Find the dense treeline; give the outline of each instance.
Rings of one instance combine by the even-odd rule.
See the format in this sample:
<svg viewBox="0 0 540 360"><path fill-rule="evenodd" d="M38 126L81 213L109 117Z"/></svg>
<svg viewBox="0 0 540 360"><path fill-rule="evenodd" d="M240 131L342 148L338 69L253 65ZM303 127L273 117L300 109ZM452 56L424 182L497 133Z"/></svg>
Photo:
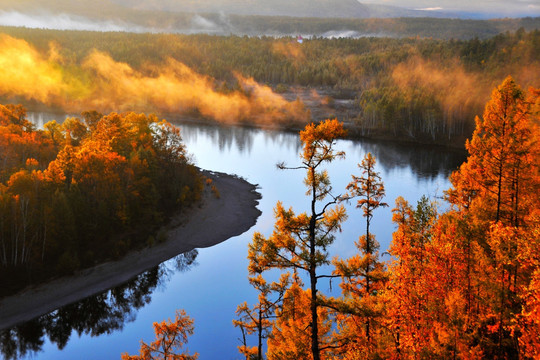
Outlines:
<svg viewBox="0 0 540 360"><path fill-rule="evenodd" d="M269 85L294 100L297 88L316 88L319 95L309 94L300 98L307 103L313 102L324 108L321 120L331 114L349 119L352 135L379 136L428 142L463 144L474 128L472 120L481 110L489 95L489 90L510 73L525 88L537 85L540 69L540 32L536 30L529 32L521 29L514 33L505 33L483 40L443 40L408 38L404 39L386 38L333 39L315 38L299 43L290 38L155 34L109 33L42 30L3 27L1 31L27 41L52 59L58 59L63 75L82 82L95 75L78 67L82 63L88 63L88 56L95 49L110 55L114 61L127 64L142 77L161 79L168 75L159 69L170 67L169 58L185 65L196 73L209 77L213 90L220 94L255 96L242 82L247 78ZM340 111L341 98L349 99L350 106L345 117ZM196 115L202 112L196 103L188 112ZM174 112L174 104L168 104L165 112ZM17 96L4 90L4 96ZM236 99L230 98L226 102L232 104Z"/></svg>
<svg viewBox="0 0 540 360"><path fill-rule="evenodd" d="M61 125L53 121L45 124L45 130L37 130L26 118L25 110L22 106L0 105L0 274L2 292L30 281L40 280L46 276L69 273L108 258L120 256L133 247L151 244L155 239L151 236L170 213L190 204L199 197L202 183L194 166L190 164L178 129L152 115L131 113L103 115L95 111L82 112L82 118L69 118Z"/></svg>
<svg viewBox="0 0 540 360"><path fill-rule="evenodd" d="M376 37L327 39L316 37L298 44L290 38L195 35L107 32L65 31L8 27L0 27L1 32L27 41L46 54L52 40L65 61L79 64L94 49L108 53L117 61L124 62L137 69L149 64L159 64L171 57L185 64L199 73L221 80L233 79L232 72L236 71L261 83L312 86L336 86L341 89L364 89L366 83L385 78L397 65L419 56L424 61L435 61L444 68L458 60L467 72L480 72L489 77L490 88L501 81L508 72L516 72L516 78L528 86L533 79L522 79L519 70L529 72L527 67L538 66L540 35L538 30L527 32L521 29L514 33L502 33L484 40L476 38L469 40L441 40L433 39Z"/></svg>
<svg viewBox="0 0 540 360"><path fill-rule="evenodd" d="M253 16L237 16L231 15L230 20L235 28L227 33L254 35L269 34L279 35L284 34L292 35L297 34L312 34L316 36L338 36L344 33L362 35L395 37L399 38L410 37L469 40L476 37L486 39L508 31L513 32L522 27L529 31L538 28L539 18L532 18L481 20L448 19L428 17L376 18L362 19L355 19L345 18L339 19L317 18L304 18ZM219 24L219 16L209 14L208 18Z"/></svg>
<svg viewBox="0 0 540 360"><path fill-rule="evenodd" d="M359 165L360 175L353 175L344 196L332 195L331 181L324 165L345 155L334 148L335 140L344 135L342 125L336 119L308 125L300 134L303 147L300 165L285 169L305 169L309 211L300 214L278 202L275 209L275 226L271 235L255 233L249 247L249 281L259 294L257 303L251 306L246 303L239 305L234 323L241 331L239 351L247 359L516 359L537 359L540 354L540 212L540 89L522 90L510 76L493 91L482 116L475 119L476 127L471 140L467 142L468 159L451 177L452 186L444 195L451 207L441 214L434 203L424 196L414 206L399 196L395 201L393 220L397 228L388 251L392 259L385 262L379 256L379 245L369 228L377 207L386 206L384 182L375 168L376 160L369 152ZM354 199L361 212L367 231L355 242L359 252L348 259L330 258L328 250L346 217L345 209L340 202ZM193 330L193 321L182 312L176 320L155 324L157 343L175 344L162 353L164 359L174 353L190 356L182 347ZM317 283L330 278L340 278L341 296L327 296ZM151 359L144 351L148 346L144 342L139 356L122 355L124 359ZM270 282L265 277L276 279L276 271L282 271L279 280ZM263 354L265 340L268 350ZM161 326L169 331L157 331Z"/></svg>

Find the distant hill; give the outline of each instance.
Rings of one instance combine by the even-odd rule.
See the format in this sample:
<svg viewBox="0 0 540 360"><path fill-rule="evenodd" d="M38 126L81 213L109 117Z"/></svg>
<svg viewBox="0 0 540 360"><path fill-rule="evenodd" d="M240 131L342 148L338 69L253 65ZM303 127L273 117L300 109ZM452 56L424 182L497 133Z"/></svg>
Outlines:
<svg viewBox="0 0 540 360"><path fill-rule="evenodd" d="M98 0L91 1L77 0L0 0L0 10L14 10L26 13L38 13L42 11L57 13L64 13L92 18L114 18L130 16L134 14L163 12L182 13L240 15L277 16L327 18L378 18L401 17L460 17L457 15L434 11L428 12L392 6L363 4L355 0L221 0Z"/></svg>
<svg viewBox="0 0 540 360"><path fill-rule="evenodd" d="M304 17L333 17L364 18L370 16L368 9L356 0L275 0L221 0L219 1L213 0L114 0L113 1L124 6L129 7L133 6L138 9L198 13L218 13L244 15L281 16Z"/></svg>
<svg viewBox="0 0 540 360"><path fill-rule="evenodd" d="M381 5L368 5L352 0L221 0L217 6L218 0L0 0L0 25L39 28L103 31L195 33L222 35L274 36L363 37L375 36L394 37L429 37L443 39L489 38L505 31L515 31L522 27L528 31L540 28L540 18L527 18L488 20L463 20L454 15L441 12L413 10Z"/></svg>
<svg viewBox="0 0 540 360"><path fill-rule="evenodd" d="M111 1L126 7L146 10L199 13L220 13L230 15L288 16L293 17L338 18L378 18L401 17L459 17L459 14L436 11L429 12L393 6L370 4L363 4L356 0L232 0L116 0Z"/></svg>

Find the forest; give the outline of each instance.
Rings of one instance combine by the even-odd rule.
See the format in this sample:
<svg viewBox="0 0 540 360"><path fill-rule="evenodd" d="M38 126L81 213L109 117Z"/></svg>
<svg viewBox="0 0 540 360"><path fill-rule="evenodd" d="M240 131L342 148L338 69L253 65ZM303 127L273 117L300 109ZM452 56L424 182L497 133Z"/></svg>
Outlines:
<svg viewBox="0 0 540 360"><path fill-rule="evenodd" d="M0 82L0 96L12 103L24 103L28 108L37 109L43 104L61 111L78 111L83 108L106 112L123 110L152 111L163 116L178 116L232 123L243 123L299 129L312 120L320 121L327 117L337 116L344 121L350 135L449 145L461 148L474 129L474 115L481 113L493 87L509 74L524 88L537 85L540 72L540 34L537 30L508 32L484 39L473 38L469 40L420 38L311 38L299 43L292 37L255 37L104 32L64 31L1 27L0 56L15 69L13 74ZM39 78L45 84L38 91L25 83ZM26 53L25 61L15 57L15 53Z"/></svg>
<svg viewBox="0 0 540 360"><path fill-rule="evenodd" d="M104 115L95 111L85 111L80 118L72 117L59 124L54 120L45 124L44 129L37 129L26 117L26 110L20 105L0 105L0 284L0 296L12 293L31 283L37 283L53 276L69 274L107 260L121 257L128 251L165 240L165 234L157 232L171 214L180 211L199 199L203 183L198 171L188 158L178 128L155 116L135 113L112 113Z"/></svg>
<svg viewBox="0 0 540 360"><path fill-rule="evenodd" d="M239 304L233 324L241 331L239 353L247 359L537 359L540 355L540 195L540 89L523 90L511 77L507 78L494 89L481 117L476 117L474 133L466 145L469 158L451 176L451 188L444 193L451 207L441 212L431 200L424 196L417 204L411 204L400 197L395 200L392 212L396 228L389 250L391 261L381 261L378 242L369 227L376 209L386 206L384 180L375 169L376 159L368 152L359 165L360 174L352 176L345 196L334 196L326 165L345 155L335 149L336 140L345 136L344 125L335 119L308 125L300 133L302 149L298 166L279 165L284 171L304 170L310 211L298 214L280 202L276 203L274 231L269 235L255 233L248 249L249 282L259 294L257 304ZM139 355L122 354L122 359L164 359L168 358L197 359L198 353L191 354L184 348L197 323L182 310L178 310L175 319L154 323L156 339L150 343L142 342ZM358 254L346 259L330 258L327 249L339 235L340 225L346 217L343 201L355 201L359 212L358 219L365 224L365 230L356 243ZM340 279L341 297L326 296L319 282L329 278ZM331 265L331 273L323 274L324 265Z"/></svg>

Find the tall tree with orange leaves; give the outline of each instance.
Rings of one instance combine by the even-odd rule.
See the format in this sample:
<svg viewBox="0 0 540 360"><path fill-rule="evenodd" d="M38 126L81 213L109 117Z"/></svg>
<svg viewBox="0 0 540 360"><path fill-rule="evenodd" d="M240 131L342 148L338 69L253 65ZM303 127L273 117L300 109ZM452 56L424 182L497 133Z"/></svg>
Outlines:
<svg viewBox="0 0 540 360"><path fill-rule="evenodd" d="M479 220L501 222L508 225L519 226L523 224L523 215L531 210L531 204L529 197L534 164L538 161L534 149L538 137L533 134L531 115L531 100L527 101L524 93L510 76L492 92L491 99L486 105L482 118L476 117L476 127L471 140L465 144L470 156L459 170L452 175L453 188L448 192L450 203L470 209Z"/></svg>
<svg viewBox="0 0 540 360"><path fill-rule="evenodd" d="M260 273L254 273L250 272L249 282L254 288L258 290L258 302L252 307L248 306L247 302L238 305L236 312L238 318L233 321L234 326L240 328L242 335L242 345L238 346L239 352L245 356L247 360L254 358L259 360L263 359L262 351L264 339L268 338L278 308L282 303L284 294L290 284L290 273L283 274L278 282L269 283L264 279ZM247 335L257 334L257 346L248 346Z"/></svg>
<svg viewBox="0 0 540 360"><path fill-rule="evenodd" d="M326 276L319 273L320 266L329 264L329 257L327 249L334 241L334 232L339 231L342 222L346 216L344 207L338 204L339 198L332 195L332 189L328 173L322 166L344 156L343 152L334 150L336 140L346 134L342 124L335 119L325 121L318 124L309 124L300 133L303 149L301 156L301 164L296 167L290 168L282 164L277 165L283 169L301 169L306 171L305 183L308 189L306 193L310 198L310 209L308 213L295 214L292 209L286 209L279 201L274 211L276 220L273 233L267 238L259 233L254 234L253 241L249 246L249 259L254 272L261 272L274 268L300 270L305 271L309 277L309 308L310 320L308 324L310 331L310 347L309 356L314 360L321 360L321 351L330 345L324 343L320 335L318 318L321 305L321 297L318 293L318 280ZM331 200L324 200L329 196Z"/></svg>
<svg viewBox="0 0 540 360"><path fill-rule="evenodd" d="M447 193L448 200L460 211L460 216L464 221L459 225L470 237L469 246L475 246L474 258L469 258L467 268L482 263L477 279L472 279L477 288L475 298L469 294L465 297L476 302L477 316L476 328L482 336L478 339L486 355L503 358L519 352L519 332L515 331L515 321L522 309L523 289L532 294L536 290L530 287L530 279L535 269L524 265L523 240L525 234L534 230L538 226L530 215L538 211L540 204L540 181L538 113L538 91L532 88L527 96L509 76L493 91L482 118L476 117L476 128L471 139L466 145L469 155L467 161L451 177L453 187Z"/></svg>
<svg viewBox="0 0 540 360"><path fill-rule="evenodd" d="M356 207L362 210L366 223L366 233L360 237L356 245L361 253L345 261L337 260L334 263L336 267L336 273L342 276L343 281L340 285L344 292L347 305L352 317L346 317L345 327L361 328L356 324L363 322L364 326L360 333L353 331L355 337L365 337L365 343L353 351L362 352L368 357L372 353L373 343L372 338L373 332L372 325L375 319L381 316L381 307L376 297L384 287L386 276L384 266L379 259L379 244L376 240L374 234L370 233L370 226L375 210L380 207L389 206L382 201L385 195L384 185L379 173L375 171L376 160L369 152L358 166L363 173L359 176L352 175L352 180L347 187L349 191L347 198L358 198ZM360 342L351 342L357 344Z"/></svg>
<svg viewBox="0 0 540 360"><path fill-rule="evenodd" d="M281 306L277 312L277 316L270 335L267 342L268 346L268 360L285 360L312 359L313 355L311 347L311 334L312 322L311 305L312 298L310 289L303 289L303 285L297 277L284 294L284 298ZM333 322L331 316L330 311L327 307L317 306L317 316L320 345L320 359L332 359L336 358L335 347L326 345L331 343Z"/></svg>
<svg viewBox="0 0 540 360"><path fill-rule="evenodd" d="M453 186L446 194L454 208L438 217L423 198L415 210L400 197L396 202L393 221L398 225L389 251L394 258L389 268L390 282L383 295L387 302L387 327L393 334L395 346L391 356L398 358L480 358L513 359L536 356L539 307L535 297L538 293L537 283L539 243L535 238L539 229L538 212L540 207L539 186L539 149L538 114L534 89L527 98L511 78L507 78L493 93L482 118L477 118L477 127L467 147L471 156L451 178Z"/></svg>
<svg viewBox="0 0 540 360"><path fill-rule="evenodd" d="M436 213L434 207L425 196L419 201L415 210L403 197L398 197L393 213L393 221L398 227L394 233L389 252L394 258L389 266L389 284L385 294L388 302L386 325L393 335L394 341L394 352L398 358L416 358L428 353L432 329L430 305L432 286L429 281L430 265L429 245L432 235L432 228Z"/></svg>

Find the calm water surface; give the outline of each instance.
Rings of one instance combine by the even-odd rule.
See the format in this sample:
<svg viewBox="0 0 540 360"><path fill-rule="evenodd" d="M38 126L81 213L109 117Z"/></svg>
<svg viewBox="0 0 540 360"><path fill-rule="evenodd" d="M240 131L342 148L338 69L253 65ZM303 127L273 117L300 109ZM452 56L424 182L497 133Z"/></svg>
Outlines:
<svg viewBox="0 0 540 360"><path fill-rule="evenodd" d="M232 324L237 305L245 301L255 304L257 295L247 281L247 246L256 230L268 236L273 230L273 208L279 199L299 213L308 209L309 203L303 183L304 172L294 170L283 171L276 168L276 163L283 161L292 166L299 164L300 141L297 134L232 127L186 124L176 124L181 127L183 139L196 164L203 169L236 174L259 186L262 197L258 208L263 212L256 225L248 232L210 248L199 250L195 263L181 266L182 271L177 271L176 260L172 260L140 278L133 284L99 296L99 301L89 299L84 305L73 305L66 320L58 316L59 311L48 317L57 330L51 331L53 340L36 330L36 323L27 325L21 332L27 331L36 351L26 357L36 359L118 359L123 352L138 353L140 339L150 342L154 339L152 323L174 317L176 309L184 309L195 321L195 335L190 338L188 348L191 353L198 352L201 360L216 359L243 359L237 351L240 333ZM381 245L381 254L389 246L394 226L391 221L391 209L397 196L402 196L414 205L423 194L437 200L449 186L448 176L464 159L462 154L438 149L368 141L343 141L338 142L338 149L346 151L346 159L336 161L328 167L335 195L342 193L353 174L359 175L357 165L368 151L378 159L377 168L386 186L386 201L391 207L376 211L372 224L372 229ZM365 223L359 211L349 204L348 209L349 218L330 250L333 255L348 257L355 253L354 241L363 233ZM86 325L73 325L78 317L85 319ZM321 282L321 291L328 291L328 285ZM47 116L42 115L41 119L50 120ZM105 316L109 311L115 316ZM57 334L60 327L64 333Z"/></svg>

